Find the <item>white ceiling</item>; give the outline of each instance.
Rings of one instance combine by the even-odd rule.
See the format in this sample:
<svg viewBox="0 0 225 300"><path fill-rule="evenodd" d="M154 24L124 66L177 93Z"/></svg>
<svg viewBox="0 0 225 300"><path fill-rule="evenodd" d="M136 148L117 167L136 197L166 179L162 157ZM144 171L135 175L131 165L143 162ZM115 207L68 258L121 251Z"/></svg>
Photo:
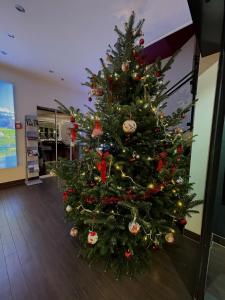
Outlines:
<svg viewBox="0 0 225 300"><path fill-rule="evenodd" d="M136 13L137 19L145 17L146 21L144 25L145 43L147 45L165 35L191 23L191 18L186 0L66 0L0 0L0 51L8 52L7 56L0 53L0 63L8 64L21 69L33 72L33 73L60 81L61 76L66 80L62 83L76 90L85 89L79 84L86 80L85 66L95 71L99 69L99 57L104 57L108 43L114 44L116 37L113 30L115 24L122 25L133 9ZM26 10L25 14L19 12L14 8L17 3L22 5ZM8 37L8 33L12 33L16 36L14 39ZM56 73L50 74L49 69L53 69Z"/></svg>

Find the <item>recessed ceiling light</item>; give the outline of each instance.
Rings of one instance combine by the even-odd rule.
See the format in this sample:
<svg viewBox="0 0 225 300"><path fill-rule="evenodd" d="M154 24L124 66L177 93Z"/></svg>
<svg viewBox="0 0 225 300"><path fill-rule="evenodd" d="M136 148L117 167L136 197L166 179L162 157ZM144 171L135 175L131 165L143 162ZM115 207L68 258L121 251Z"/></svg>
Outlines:
<svg viewBox="0 0 225 300"><path fill-rule="evenodd" d="M8 33L8 37L12 38L13 40L15 37L15 35L11 33Z"/></svg>
<svg viewBox="0 0 225 300"><path fill-rule="evenodd" d="M54 70L50 69L49 72L50 73L54 73Z"/></svg>
<svg viewBox="0 0 225 300"><path fill-rule="evenodd" d="M3 50L1 50L1 54L4 55L8 55L6 54L8 53Z"/></svg>
<svg viewBox="0 0 225 300"><path fill-rule="evenodd" d="M15 7L19 12L24 13L26 12L25 8L21 5L20 4L16 4Z"/></svg>

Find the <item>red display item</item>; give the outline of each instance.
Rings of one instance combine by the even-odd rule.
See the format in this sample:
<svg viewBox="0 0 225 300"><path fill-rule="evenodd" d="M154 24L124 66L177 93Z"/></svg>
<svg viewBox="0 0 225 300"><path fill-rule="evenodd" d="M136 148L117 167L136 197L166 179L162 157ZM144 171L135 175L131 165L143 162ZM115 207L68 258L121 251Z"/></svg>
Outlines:
<svg viewBox="0 0 225 300"><path fill-rule="evenodd" d="M155 77L159 78L160 76L161 78L161 72L160 71L156 71L155 73Z"/></svg>
<svg viewBox="0 0 225 300"><path fill-rule="evenodd" d="M92 133L92 138L96 138L101 136L102 134L103 136L103 131L102 126L100 120L96 119L98 120L95 120L94 127Z"/></svg>
<svg viewBox="0 0 225 300"><path fill-rule="evenodd" d="M127 259L133 258L132 257L133 255L131 251L129 250L130 249L126 250L124 254Z"/></svg>
<svg viewBox="0 0 225 300"><path fill-rule="evenodd" d="M142 37L139 41L139 44L142 45L143 45L145 41L144 40Z"/></svg>
<svg viewBox="0 0 225 300"><path fill-rule="evenodd" d="M73 123L75 122L75 120L74 116L70 116L70 122Z"/></svg>

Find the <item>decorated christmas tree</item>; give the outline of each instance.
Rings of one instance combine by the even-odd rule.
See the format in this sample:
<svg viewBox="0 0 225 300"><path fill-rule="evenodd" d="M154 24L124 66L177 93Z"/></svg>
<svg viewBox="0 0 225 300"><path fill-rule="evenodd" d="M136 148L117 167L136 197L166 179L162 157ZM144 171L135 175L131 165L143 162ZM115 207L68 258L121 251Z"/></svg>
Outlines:
<svg viewBox="0 0 225 300"><path fill-rule="evenodd" d="M179 126L190 107L179 108L171 115L165 115L164 110L167 98L166 93L168 82L164 82L165 72L170 68L173 58L164 64L159 60L150 65L146 65L142 52L144 45L142 27L144 20L139 21L135 26L135 16L133 12L122 32L116 25L115 30L118 35L118 39L114 47L109 46L106 62L101 58L101 69L96 75L88 69L89 81L84 84L90 88L89 101L95 101L95 109L88 107L88 113L81 113L79 109L65 107L62 103L58 102L61 110L65 113L70 115L72 143L82 145L82 150L79 159L58 162L55 172L62 180L64 188L63 198L66 217L72 225L70 234L80 242L80 253L92 264L100 260L105 265L104 269L114 269L117 278L122 274L131 276L148 268L152 252L162 247L165 242L174 243L176 231L186 225L186 216L194 212L193 207L199 203L191 192L191 185L189 181L189 167L191 139Z"/></svg>

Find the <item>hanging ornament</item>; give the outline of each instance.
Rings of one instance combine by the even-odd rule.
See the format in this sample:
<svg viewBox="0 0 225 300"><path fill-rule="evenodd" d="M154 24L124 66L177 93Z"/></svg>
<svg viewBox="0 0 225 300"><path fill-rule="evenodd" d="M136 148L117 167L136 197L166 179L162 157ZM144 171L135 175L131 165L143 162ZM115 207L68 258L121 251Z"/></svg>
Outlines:
<svg viewBox="0 0 225 300"><path fill-rule="evenodd" d="M132 78L137 81L140 81L141 79L141 75L139 73L135 72L132 74Z"/></svg>
<svg viewBox="0 0 225 300"><path fill-rule="evenodd" d="M174 235L172 232L170 232L165 235L165 239L167 243L172 243L170 244L174 243L175 240Z"/></svg>
<svg viewBox="0 0 225 300"><path fill-rule="evenodd" d="M142 37L139 41L139 45L143 45L145 41L144 40Z"/></svg>
<svg viewBox="0 0 225 300"><path fill-rule="evenodd" d="M161 72L160 71L156 71L155 73L155 77L159 78L160 76L161 78Z"/></svg>
<svg viewBox="0 0 225 300"><path fill-rule="evenodd" d="M124 254L127 259L133 258L132 257L133 255L131 251L129 250L130 249L126 250Z"/></svg>
<svg viewBox="0 0 225 300"><path fill-rule="evenodd" d="M185 218L181 218L183 219L178 220L178 223L184 226L187 224L187 220Z"/></svg>
<svg viewBox="0 0 225 300"><path fill-rule="evenodd" d="M94 124L94 127L92 133L92 138L96 138L101 136L102 134L103 136L103 132L101 123L99 119L97 117Z"/></svg>
<svg viewBox="0 0 225 300"><path fill-rule="evenodd" d="M127 61L128 62L123 62L121 68L123 72L128 72L129 70L129 62Z"/></svg>
<svg viewBox="0 0 225 300"><path fill-rule="evenodd" d="M176 151L178 154L182 154L183 152L183 145L180 144L177 148Z"/></svg>
<svg viewBox="0 0 225 300"><path fill-rule="evenodd" d="M106 157L109 155L109 152L107 151L103 153L99 152L98 153L99 157L100 155L101 160L98 164L97 162L97 168L101 175L101 179L103 183L105 183L107 179L106 173L107 171Z"/></svg>
<svg viewBox="0 0 225 300"><path fill-rule="evenodd" d="M181 176L175 181L179 184L183 184L184 181L182 177Z"/></svg>
<svg viewBox="0 0 225 300"><path fill-rule="evenodd" d="M75 237L78 235L78 229L76 227L72 227L70 231L70 236Z"/></svg>
<svg viewBox="0 0 225 300"><path fill-rule="evenodd" d="M71 142L74 144L76 140L77 136L78 125L79 124L75 123L75 119L74 122L72 124L73 127L71 129Z"/></svg>
<svg viewBox="0 0 225 300"><path fill-rule="evenodd" d="M96 97L100 96L103 96L104 92L103 88L99 87L95 88L92 88L90 92L91 95L94 96L98 96Z"/></svg>
<svg viewBox="0 0 225 300"><path fill-rule="evenodd" d="M95 244L96 244L98 240L98 236L97 232L93 231L89 231L88 236L88 244L94 245Z"/></svg>
<svg viewBox="0 0 225 300"><path fill-rule="evenodd" d="M63 194L63 201L66 202L67 202L68 198L68 192L66 190Z"/></svg>
<svg viewBox="0 0 225 300"><path fill-rule="evenodd" d="M72 211L72 207L69 205L67 205L66 208L66 212L68 212L68 213Z"/></svg>
<svg viewBox="0 0 225 300"><path fill-rule="evenodd" d="M130 222L128 226L129 230L133 235L137 235L139 232L141 227L139 223L134 220Z"/></svg>
<svg viewBox="0 0 225 300"><path fill-rule="evenodd" d="M137 128L137 125L135 121L133 120L126 120L123 124L123 131L126 133L130 134L135 132Z"/></svg>

